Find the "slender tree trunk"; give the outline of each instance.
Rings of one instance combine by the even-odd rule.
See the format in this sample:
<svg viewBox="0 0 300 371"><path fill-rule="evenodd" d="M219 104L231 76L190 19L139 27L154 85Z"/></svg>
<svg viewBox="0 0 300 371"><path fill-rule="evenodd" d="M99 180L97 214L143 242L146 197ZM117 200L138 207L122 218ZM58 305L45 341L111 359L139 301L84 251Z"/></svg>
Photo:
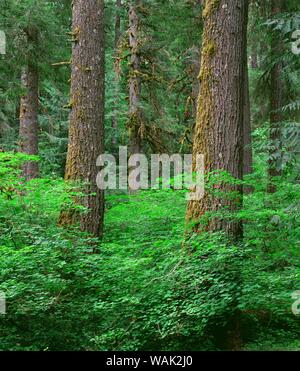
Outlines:
<svg viewBox="0 0 300 371"><path fill-rule="evenodd" d="M83 191L85 195L76 201L87 208L87 213L79 213L72 210L66 210L61 213L60 224L65 225L80 222L82 230L94 236L101 236L103 228L104 201L103 192L99 190L96 184L96 177L97 173L96 160L99 155L103 153L104 147L104 0L75 0L73 4L73 22L72 27L74 40L72 54L71 98L72 108L70 119L68 150L65 177L67 181L77 181L84 182Z"/></svg>
<svg viewBox="0 0 300 371"><path fill-rule="evenodd" d="M191 118L193 121L193 128L195 124L197 112L197 101L199 94L199 80L198 75L199 77L200 63L200 48L195 45L191 51L192 53L192 60L188 66L187 71L190 76L192 80L191 92L186 102L186 106L184 116L184 122L188 122Z"/></svg>
<svg viewBox="0 0 300 371"><path fill-rule="evenodd" d="M197 101L199 94L200 85L199 84L199 74L201 62L201 58L200 56L201 52L199 48L195 45L195 58L193 61L192 69L193 79L192 93L193 107L193 116L196 121L197 113Z"/></svg>
<svg viewBox="0 0 300 371"><path fill-rule="evenodd" d="M244 126L244 130L243 134L244 138L244 142L243 165L243 175L251 174L253 169L252 141L251 132L251 111L250 106L249 83L248 59L247 46L247 32L245 32L245 44L244 53L245 51L244 61L245 65L244 70L245 77L244 78L244 110L243 114ZM248 191L251 189L245 190L243 191ZM249 22L247 20L246 24Z"/></svg>
<svg viewBox="0 0 300 371"><path fill-rule="evenodd" d="M120 15L122 5L121 0L116 0L116 8L115 27L115 32L114 47L116 51L118 48L119 43L121 34L121 13Z"/></svg>
<svg viewBox="0 0 300 371"><path fill-rule="evenodd" d="M116 9L115 24L115 31L114 48L115 60L114 64L115 84L115 95L113 104L112 127L112 146L114 151L117 144L117 139L118 121L117 116L118 112L117 112L119 97L120 72L119 50L119 46L121 34L121 17L120 13L122 5L121 0L117 0L115 5Z"/></svg>
<svg viewBox="0 0 300 371"><path fill-rule="evenodd" d="M140 107L141 91L140 63L139 48L139 20L135 6L134 2L131 2L129 9L129 42L131 53L130 69L129 88L129 151L130 155L140 153L142 145L141 140L141 135L140 131L142 122L142 116Z"/></svg>
<svg viewBox="0 0 300 371"><path fill-rule="evenodd" d="M195 158L197 154L203 154L205 158L205 173L209 174L212 170L226 170L235 178L242 179L243 173L243 146L244 74L245 36L246 29L245 25L248 6L247 1L233 0L229 2L225 0L218 1L212 0L207 0L203 13L205 20L202 51L200 78L200 92L198 102L198 109L193 148L193 170L196 170ZM240 186L231 186L229 190L235 190L241 195L234 200L225 200L216 196L212 197L206 192L204 198L198 201L190 201L187 212L187 220L195 222L193 229L198 233L204 230L212 231L223 230L235 238L240 238L242 234L242 225L239 221L217 218L211 219L205 227L201 224L202 217L208 212L217 212L226 207L233 212L240 208L242 200L242 190ZM226 192L228 188L220 184L220 190Z"/></svg>
<svg viewBox="0 0 300 371"><path fill-rule="evenodd" d="M253 169L253 161L252 148L251 125L251 114L250 107L249 86L248 67L246 63L245 71L244 94L245 94L244 105L244 160L243 173L244 175L251 174Z"/></svg>
<svg viewBox="0 0 300 371"><path fill-rule="evenodd" d="M37 63L35 59L34 50L27 55L27 64L22 73L21 80L22 86L24 90L24 94L20 100L20 114L19 118L20 122L19 137L20 138L19 147L20 152L32 155L38 155L38 111L39 99L38 86L39 84ZM24 163L22 176L27 180L28 180L38 177L39 171L38 162L30 162ZM29 49L33 48L33 50L37 49L38 37L38 31L34 28L26 28L25 31L27 37L28 47Z"/></svg>
<svg viewBox="0 0 300 371"><path fill-rule="evenodd" d="M268 171L270 179L268 190L271 194L276 191L276 187L272 183L271 179L276 176L280 176L282 172L281 168L282 164L281 141L281 124L283 120L283 116L280 110L283 105L283 96L284 84L282 78L282 63L280 59L284 52L283 42L279 35L273 35L271 50L272 59L276 61L271 71L270 94L270 146L268 167ZM283 0L272 0L271 9L272 15L275 16L283 11Z"/></svg>
<svg viewBox="0 0 300 371"><path fill-rule="evenodd" d="M251 68L253 69L257 69L259 67L258 60L257 46L255 45L253 45L251 55Z"/></svg>

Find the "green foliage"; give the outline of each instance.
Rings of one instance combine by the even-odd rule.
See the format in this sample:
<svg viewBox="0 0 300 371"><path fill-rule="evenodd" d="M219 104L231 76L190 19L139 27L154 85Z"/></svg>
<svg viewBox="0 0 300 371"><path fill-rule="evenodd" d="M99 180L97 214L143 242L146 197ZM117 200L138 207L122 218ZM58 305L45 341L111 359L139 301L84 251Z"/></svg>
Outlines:
<svg viewBox="0 0 300 371"><path fill-rule="evenodd" d="M66 231L56 225L59 211L67 196L63 181L44 178L32 181L25 185L19 183L17 168L26 158L2 152L0 158L1 184L19 184L19 192L11 199L0 193L0 290L5 292L7 297L7 315L0 318L0 350L208 350L225 349L229 347L227 340L233 325L238 320L246 349L299 349L299 319L291 313L291 293L299 288L300 279L299 250L299 187L290 179L277 181L278 190L274 195L265 193L267 181L262 161L257 162L255 173L247 178L254 191L246 196L244 209L238 215L246 221L244 242L235 246L220 233L195 235L184 245L185 191L151 190L130 196L118 192L107 196L105 237L101 243L83 235L76 229ZM93 254L94 243L99 244L100 254ZM189 246L195 251L191 255ZM230 179L223 175L223 181Z"/></svg>

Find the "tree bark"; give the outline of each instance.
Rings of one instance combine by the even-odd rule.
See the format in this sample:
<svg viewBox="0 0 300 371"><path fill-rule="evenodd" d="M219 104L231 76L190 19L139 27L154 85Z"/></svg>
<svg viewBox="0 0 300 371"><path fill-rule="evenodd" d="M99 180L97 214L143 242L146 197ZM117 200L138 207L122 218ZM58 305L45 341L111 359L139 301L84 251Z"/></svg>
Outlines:
<svg viewBox="0 0 300 371"><path fill-rule="evenodd" d="M135 7L135 3L131 1L129 8L129 44L131 52L130 66L129 89L129 151L130 155L140 153L142 145L141 140L141 135L140 131L142 122L142 117L140 108L141 90L140 64L139 47L139 18Z"/></svg>
<svg viewBox="0 0 300 371"><path fill-rule="evenodd" d="M272 183L272 178L282 174L282 170L281 168L282 164L281 141L281 124L283 120L283 116L280 110L283 105L284 83L282 79L282 62L280 59L284 52L283 42L279 34L273 36L271 46L271 53L272 59L276 61L271 71L270 92L270 146L268 166L268 172L270 180L268 190L271 194L276 191L276 187ZM273 16L275 16L283 11L283 0L272 0L271 7L271 12Z"/></svg>
<svg viewBox="0 0 300 371"><path fill-rule="evenodd" d="M19 133L19 148L20 152L30 155L38 155L38 116L39 94L38 90L39 86L38 69L36 59L34 52L30 52L26 57L27 61L27 65L23 70L21 78L21 82L24 93L20 100L20 113L19 120L20 124ZM23 166L22 177L28 180L38 177L39 173L39 169L38 162L28 161ZM27 37L28 49L36 50L38 42L38 30L32 27L24 30Z"/></svg>
<svg viewBox="0 0 300 371"><path fill-rule="evenodd" d="M248 8L248 2L239 0L225 1L207 0L203 14L205 21L202 50L200 78L200 92L198 102L198 108L193 147L193 170L196 171L196 154L203 154L205 158L205 174L209 176L210 172L216 170L224 170L230 173L234 178L243 179L243 134L244 88L243 84L245 72L245 65L244 61L245 49L246 16ZM242 224L235 220L230 220L223 218L213 218L204 226L201 221L206 213L215 213L227 207L232 213L240 208L242 200L242 190L240 186L225 186L221 183L218 187L221 192L237 191L239 195L235 200L226 200L217 196L213 197L206 192L204 198L198 201L189 201L187 213L187 221L194 221L193 231L199 233L204 230L211 231L223 230L235 238L240 238L242 234Z"/></svg>
<svg viewBox="0 0 300 371"><path fill-rule="evenodd" d="M66 181L84 182L83 190L84 196L75 200L88 210L84 213L79 213L72 210L66 210L61 213L60 224L65 225L79 222L82 230L94 236L101 236L103 231L104 198L103 192L99 190L96 184L97 169L96 164L97 157L104 152L104 33L104 0L75 0L73 4L73 14L72 31L73 39L71 87L71 100L72 108L70 117L69 140L65 176Z"/></svg>

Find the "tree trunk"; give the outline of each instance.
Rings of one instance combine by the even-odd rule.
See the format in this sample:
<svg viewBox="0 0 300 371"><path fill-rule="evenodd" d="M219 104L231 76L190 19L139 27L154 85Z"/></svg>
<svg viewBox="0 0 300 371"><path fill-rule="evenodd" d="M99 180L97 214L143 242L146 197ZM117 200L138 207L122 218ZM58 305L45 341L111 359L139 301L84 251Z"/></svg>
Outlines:
<svg viewBox="0 0 300 371"><path fill-rule="evenodd" d="M203 154L205 158L205 174L215 170L224 170L230 173L234 178L242 179L243 173L243 138L244 82L245 66L244 60L245 50L246 15L248 8L248 1L233 0L229 2L224 0L219 1L207 0L203 14L205 21L202 50L200 78L200 92L198 102L198 108L193 147L193 170L196 170L195 158L197 154ZM202 217L208 212L217 212L226 207L232 212L240 208L242 200L242 187L232 185L229 190L237 192L241 195L234 200L225 200L217 196L212 197L206 192L204 198L198 201L190 201L187 212L187 220L195 222L193 230L198 233L204 230L212 231L223 230L235 238L240 238L242 234L242 226L240 222L221 218L211 219L204 227L201 222ZM218 188L222 191L227 192L229 187L220 184Z"/></svg>
<svg viewBox="0 0 300 371"><path fill-rule="evenodd" d="M243 175L251 174L253 169L252 141L251 132L252 134L251 127L251 113L250 106L249 83L248 63L247 42L247 32L245 32L245 46L244 53L245 51L244 61L245 65L244 70L245 77L244 78L244 110L243 114L244 126L244 134L243 132L244 139L243 170Z"/></svg>
<svg viewBox="0 0 300 371"><path fill-rule="evenodd" d="M96 184L97 169L96 164L97 157L104 152L104 0L75 0L73 4L73 15L72 32L73 38L71 88L71 99L72 109L70 117L69 140L65 176L66 181L79 181L84 183L83 191L84 195L75 201L87 208L87 212L80 214L71 209L61 212L60 225L66 225L80 222L82 230L94 236L101 236L103 229L104 197L103 192L99 190Z"/></svg>
<svg viewBox="0 0 300 371"><path fill-rule="evenodd" d="M190 76L192 81L191 92L186 102L184 117L184 123L189 123L192 119L192 125L185 130L185 135L190 132L193 133L195 125L197 114L197 101L199 94L199 83L200 59L200 48L194 45L191 51L191 61L187 68L187 72Z"/></svg>
<svg viewBox="0 0 300 371"><path fill-rule="evenodd" d="M197 114L197 101L199 94L200 85L199 84L199 75L201 60L200 56L201 52L199 48L195 45L195 56L192 65L191 69L193 77L192 94L191 94L193 105L193 119L196 120Z"/></svg>
<svg viewBox="0 0 300 371"><path fill-rule="evenodd" d="M270 180L268 190L271 194L276 191L276 187L272 183L272 178L276 176L280 176L282 172L281 168L282 164L281 141L281 124L283 120L283 116L280 110L283 105L283 90L284 83L282 80L282 62L279 60L284 53L283 42L279 34L279 40L278 35L273 35L271 47L271 53L272 59L277 61L274 65L271 71L270 94L270 146L268 168L268 172ZM272 15L275 16L283 11L283 0L272 0L271 9Z"/></svg>
<svg viewBox="0 0 300 371"><path fill-rule="evenodd" d="M38 75L38 69L34 53L35 52L27 54L27 64L22 73L21 80L22 86L24 90L24 94L20 100L20 114L19 118L20 122L19 137L19 148L20 152L30 155L38 155L38 111L39 99L38 86L39 82ZM34 162L30 161L25 163L23 167L22 177L28 180L38 177L39 171L38 162ZM31 49L36 50L38 39L38 31L34 28L26 28L25 31L27 38L28 48Z"/></svg>
<svg viewBox="0 0 300 371"><path fill-rule="evenodd" d="M254 69L258 69L259 67L258 58L257 45L255 44L252 46L251 57L251 68ZM258 41L256 40L253 42L256 43Z"/></svg>
<svg viewBox="0 0 300 371"><path fill-rule="evenodd" d="M129 151L130 155L140 153L142 144L141 143L141 132L142 117L140 108L141 90L140 64L139 47L139 21L137 13L135 7L135 5L132 1L129 8L129 44L131 52L130 70L129 85Z"/></svg>
<svg viewBox="0 0 300 371"><path fill-rule="evenodd" d="M117 116L118 112L117 112L119 97L120 72L119 48L119 44L121 35L121 18L120 13L122 5L121 0L116 0L116 5L115 28L114 50L115 58L114 66L115 82L115 95L113 104L112 125L112 147L114 152L117 144L117 139L118 121Z"/></svg>

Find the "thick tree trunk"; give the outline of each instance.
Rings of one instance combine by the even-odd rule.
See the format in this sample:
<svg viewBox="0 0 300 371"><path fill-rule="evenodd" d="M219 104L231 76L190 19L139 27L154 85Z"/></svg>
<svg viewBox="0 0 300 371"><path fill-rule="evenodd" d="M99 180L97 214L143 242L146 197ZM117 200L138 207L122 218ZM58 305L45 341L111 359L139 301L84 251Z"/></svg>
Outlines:
<svg viewBox="0 0 300 371"><path fill-rule="evenodd" d="M129 44L131 52L130 68L129 87L129 151L130 155L140 153L142 145L141 140L141 135L140 131L142 122L142 117L140 108L141 90L140 64L139 47L139 19L135 8L135 4L132 2L129 8Z"/></svg>
<svg viewBox="0 0 300 371"><path fill-rule="evenodd" d="M116 9L115 22L115 27L114 50L114 54L115 60L114 64L115 82L115 95L113 104L112 127L112 146L114 151L117 144L117 137L118 123L117 114L118 114L117 110L119 99L119 95L120 73L119 48L119 44L121 35L121 16L120 14L122 5L121 0L117 0L115 5Z"/></svg>
<svg viewBox="0 0 300 371"><path fill-rule="evenodd" d="M20 114L19 118L20 122L19 137L19 148L20 152L32 155L38 155L38 106L39 102L38 91L38 68L35 59L34 52L27 56L27 65L23 70L21 78L22 86L24 90L24 94L20 100ZM38 177L39 171L38 162L31 162L24 163L22 177L28 180ZM27 37L29 50L31 48L36 49L38 41L38 34L36 29L32 28L27 28L25 31Z"/></svg>
<svg viewBox="0 0 300 371"><path fill-rule="evenodd" d="M283 42L278 35L273 35L271 50L272 59L278 60L274 65L271 71L270 94L270 146L268 167L268 171L270 179L268 190L271 194L276 191L276 187L272 183L271 179L276 176L280 176L282 172L281 169L282 162L281 145L281 124L283 120L283 116L280 110L283 105L283 96L284 84L282 80L282 62L279 60L284 52ZM273 16L277 15L283 11L283 0L272 0L272 7L271 11Z"/></svg>
<svg viewBox="0 0 300 371"><path fill-rule="evenodd" d="M243 84L245 72L245 65L244 61L245 49L246 16L248 8L247 1L233 0L229 2L225 0L218 1L212 0L207 0L203 14L205 19L202 52L200 78L200 92L198 102L198 109L193 148L193 169L196 170L195 158L197 154L203 154L205 158L205 174L215 170L226 170L235 178L242 179L243 173L243 122L244 100L244 88ZM242 225L239 221L217 218L211 219L205 227L201 224L202 217L208 212L217 212L226 207L233 212L241 207L242 197L242 189L238 186L227 187L219 185L221 191L235 190L241 195L234 200L225 200L216 196L212 197L206 192L204 198L198 201L190 201L187 212L187 221L196 221L193 228L195 232L223 230L238 239L242 234Z"/></svg>
<svg viewBox="0 0 300 371"><path fill-rule="evenodd" d="M72 109L70 118L69 141L65 177L66 181L77 181L84 182L83 191L85 195L76 201L87 208L87 213L80 213L70 210L62 211L59 224L65 225L80 222L82 230L94 236L101 236L103 228L104 201L103 192L99 190L96 184L97 167L96 162L97 157L104 152L104 0L75 0L73 4L73 22L72 26L74 39L72 55L71 98Z"/></svg>

